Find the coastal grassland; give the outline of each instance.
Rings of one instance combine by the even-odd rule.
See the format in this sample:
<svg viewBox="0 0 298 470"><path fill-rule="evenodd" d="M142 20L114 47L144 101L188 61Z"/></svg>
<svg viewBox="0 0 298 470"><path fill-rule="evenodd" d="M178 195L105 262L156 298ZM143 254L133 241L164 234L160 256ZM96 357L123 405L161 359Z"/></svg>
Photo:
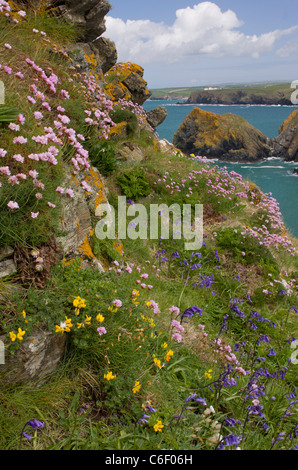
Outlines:
<svg viewBox="0 0 298 470"><path fill-rule="evenodd" d="M39 430L33 446L42 449L206 449L211 450L225 444L230 449L228 437L233 431L238 446L247 449L269 449L276 438L276 448L296 443L288 437L295 425L296 408L291 404L291 417L286 410L292 401L285 396L293 393L297 385L296 366L287 363L292 351L288 340L298 334L295 310L291 309L295 302L295 293L282 293L279 262L290 257L281 250L272 251L241 235L242 221L253 217L258 210L245 199L237 206L238 197L225 202L213 193L211 201L206 190L206 179L220 177L216 170L203 162L161 153L145 139L146 160L137 164L123 162L108 179L107 184L115 191L110 200L116 200L122 189L117 184L117 175L133 168L143 170L151 187L151 194L138 200L149 208L149 203L167 203L187 201L188 186L174 196L166 185L168 177L180 183L198 170L196 182L204 188L198 193L200 202L216 206L206 222L207 234L203 246L196 254L185 250L183 240L123 240L124 253L106 274L80 268L80 260L57 266L45 290L32 289L13 298L11 310L15 312L15 324L28 329L38 320L55 333L55 328L65 316L71 318L73 326L68 334L68 348L63 363L49 381L34 390L28 398L27 386L12 387L7 394L7 385L0 385L6 397L5 407L1 407L2 423L6 424L1 443L2 448L16 448L23 424L34 416L45 422L45 427ZM85 306L75 313L75 298L84 299ZM27 324L21 323L17 312L26 311ZM184 328L180 340L173 319ZM33 443L23 438L21 448L30 448ZM104 326L107 331L99 336L96 329ZM246 418L249 410L255 412L249 422ZM288 277L297 277L297 272L290 271ZM239 359L239 365L234 363L232 353ZM279 441L278 435L284 432L285 440ZM12 319L7 330L14 328ZM270 288L271 279L278 281ZM115 299L122 300L117 308ZM14 420L8 419L13 412Z"/></svg>
<svg viewBox="0 0 298 470"><path fill-rule="evenodd" d="M297 240L288 237L275 201L236 173L223 170L196 156L184 157L179 151L163 152L152 132L134 126L126 139L104 139L95 127L86 126L83 117L86 110L91 113L90 99L83 93L79 74L73 73L67 89L74 99L62 101L74 130L88 140L91 162L106 173L105 183L110 204L117 210L117 197L128 193L130 182L134 182L132 206L139 201L149 212L150 204L202 204L204 208L204 244L195 250L186 250L184 238L162 237L161 230L156 239L125 238L121 251L115 248L117 239L100 241L93 233L91 243L95 253L105 258L105 272L84 267L81 259L62 260L52 268L50 277L41 289L31 285L24 288L17 277L3 281L0 286L1 331L9 341L7 354L14 354L34 329L43 328L56 336L63 335L67 340L64 358L57 370L43 381L24 384L8 382L0 376L0 448L4 450L26 449L79 450L215 450L224 448L250 450L291 449L297 447L297 364L291 360L293 340L297 335L297 256L292 249ZM66 79L65 56L47 54L44 42L28 52L10 24L5 40L25 55L31 51L49 73L55 72ZM118 152L128 143L141 147L144 158L140 161L115 159ZM26 112L29 78L12 85L12 96L19 96L20 112ZM26 229L30 241L49 229L44 220L36 227L28 217ZM14 224L14 230L4 243L25 242L22 224ZM39 125L28 111L25 131L28 138L38 134ZM12 134L6 129L1 134L1 145L13 153ZM56 165L72 160L71 147L65 142ZM127 218L127 232L138 234L137 221ZM14 57L6 47L3 62L15 68ZM3 202L0 216L9 214L12 225L13 217ZM53 115L45 113L47 126L51 125ZM9 104L15 105L17 101L8 96ZM128 174L126 185L120 177ZM36 149L29 147L26 156ZM52 105L61 106L61 99ZM46 33L55 36L54 29ZM38 23L40 30L47 25Z"/></svg>

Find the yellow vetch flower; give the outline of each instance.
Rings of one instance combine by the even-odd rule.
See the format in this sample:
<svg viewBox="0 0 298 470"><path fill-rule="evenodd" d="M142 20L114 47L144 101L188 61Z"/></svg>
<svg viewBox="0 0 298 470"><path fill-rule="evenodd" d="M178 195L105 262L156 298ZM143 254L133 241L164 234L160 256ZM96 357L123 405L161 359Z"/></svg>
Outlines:
<svg viewBox="0 0 298 470"><path fill-rule="evenodd" d="M83 328L84 328L85 324L84 326L84 323L77 323L77 327L78 329Z"/></svg>
<svg viewBox="0 0 298 470"><path fill-rule="evenodd" d="M165 359L168 363L169 362L174 353L172 350L168 350L166 354Z"/></svg>
<svg viewBox="0 0 298 470"><path fill-rule="evenodd" d="M18 334L16 335L17 339L19 339L21 342L23 339L24 334L25 336L25 331L21 330L21 328L18 328Z"/></svg>
<svg viewBox="0 0 298 470"><path fill-rule="evenodd" d="M159 359L155 358L154 359L154 363L157 367L161 368L161 361Z"/></svg>
<svg viewBox="0 0 298 470"><path fill-rule="evenodd" d="M75 298L73 302L73 306L79 308L79 309L87 307L86 306L86 304L84 299L83 299L79 296L75 297Z"/></svg>
<svg viewBox="0 0 298 470"><path fill-rule="evenodd" d="M17 336L16 335L12 330L10 333L9 331L10 338L13 343L15 341Z"/></svg>
<svg viewBox="0 0 298 470"><path fill-rule="evenodd" d="M169 345L165 342L160 346L164 349L166 349L168 346Z"/></svg>
<svg viewBox="0 0 298 470"><path fill-rule="evenodd" d="M71 319L65 317L65 321L60 323L60 325L56 325L56 333L63 333L64 331L69 332L71 328L72 326L73 328L72 322L71 324Z"/></svg>
<svg viewBox="0 0 298 470"><path fill-rule="evenodd" d="M205 377L209 379L212 379L212 374L211 376L212 369L208 370L208 371L204 373Z"/></svg>
<svg viewBox="0 0 298 470"><path fill-rule="evenodd" d="M104 374L104 378L109 381L115 378L116 376L117 375L112 375L114 374L110 371L106 374Z"/></svg>
<svg viewBox="0 0 298 470"><path fill-rule="evenodd" d="M99 313L96 317L96 320L101 323L104 321L104 316L100 314Z"/></svg>
<svg viewBox="0 0 298 470"><path fill-rule="evenodd" d="M86 315L85 322L88 326L89 325L91 324L91 319L93 318Z"/></svg>
<svg viewBox="0 0 298 470"><path fill-rule="evenodd" d="M157 422L154 426L154 431L157 432L162 432L162 428L165 426L163 425L161 420L157 420Z"/></svg>
<svg viewBox="0 0 298 470"><path fill-rule="evenodd" d="M141 389L141 385L139 381L135 381L135 384L132 390L134 394L140 390Z"/></svg>

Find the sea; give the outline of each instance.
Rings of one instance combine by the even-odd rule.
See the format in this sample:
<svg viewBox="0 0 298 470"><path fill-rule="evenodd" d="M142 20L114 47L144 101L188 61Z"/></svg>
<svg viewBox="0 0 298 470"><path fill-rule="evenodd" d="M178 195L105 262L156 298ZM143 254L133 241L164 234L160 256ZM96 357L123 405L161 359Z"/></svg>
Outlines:
<svg viewBox="0 0 298 470"><path fill-rule="evenodd" d="M298 167L298 162L286 162L282 159L270 158L265 161L254 163L233 163L214 160L214 163L220 167L226 167L229 171L233 170L247 178L254 183L259 186L264 193L272 193L272 196L278 201L284 222L290 234L298 238L298 176L293 174L293 169ZM147 112L159 106L164 106L167 110L168 115L165 121L156 129L160 139L165 139L172 143L174 134L182 123L187 115L191 112L194 107L199 107L204 110L222 115L222 114L231 113L238 115L244 118L252 125L264 133L267 137L272 138L278 136L280 126L298 106L233 105L229 106L225 105L201 105L179 104L182 100L148 100L142 105Z"/></svg>

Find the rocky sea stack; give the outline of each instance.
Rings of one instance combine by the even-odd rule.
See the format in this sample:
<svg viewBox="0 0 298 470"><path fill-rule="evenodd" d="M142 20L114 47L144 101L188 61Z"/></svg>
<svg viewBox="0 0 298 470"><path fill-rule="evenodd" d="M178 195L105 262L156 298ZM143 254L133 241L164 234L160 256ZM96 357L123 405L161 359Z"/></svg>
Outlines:
<svg viewBox="0 0 298 470"><path fill-rule="evenodd" d="M219 158L226 161L256 161L270 157L270 140L263 134L252 126L243 118L230 113L221 116L217 114L205 111L199 108L194 108L192 112L187 116L182 124L174 135L173 144L182 151L189 155L193 153L206 156L209 158Z"/></svg>
<svg viewBox="0 0 298 470"><path fill-rule="evenodd" d="M298 161L298 111L296 110L291 113L289 117L281 126L279 130L279 136L272 141L273 150L272 153L273 156L285 159L287 161Z"/></svg>

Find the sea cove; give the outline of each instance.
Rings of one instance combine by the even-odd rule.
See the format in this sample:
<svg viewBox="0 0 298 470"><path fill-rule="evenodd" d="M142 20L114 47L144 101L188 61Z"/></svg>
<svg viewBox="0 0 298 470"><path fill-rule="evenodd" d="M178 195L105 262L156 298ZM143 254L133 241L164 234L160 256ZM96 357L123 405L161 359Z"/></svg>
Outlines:
<svg viewBox="0 0 298 470"><path fill-rule="evenodd" d="M166 108L168 115L166 119L157 129L160 139L164 138L171 142L176 131L185 118L191 111L195 107L199 107L204 110L220 114L232 113L243 117L252 125L261 131L269 138L275 138L278 134L280 125L285 121L294 110L298 109L298 106L278 106L248 105L244 106L232 105L228 106L222 105L180 105L178 100L165 100L161 101L155 100L145 102L143 106L148 111L158 106L163 106ZM262 162L254 163L235 163L215 161L218 166L222 167L226 166L229 171L233 170L241 174L259 186L265 194L271 192L273 197L279 202L281 211L283 215L285 223L288 229L294 236L298 236L298 221L297 217L298 197L298 177L293 174L293 169L298 167L297 162L286 162L280 159L276 159L272 158Z"/></svg>

